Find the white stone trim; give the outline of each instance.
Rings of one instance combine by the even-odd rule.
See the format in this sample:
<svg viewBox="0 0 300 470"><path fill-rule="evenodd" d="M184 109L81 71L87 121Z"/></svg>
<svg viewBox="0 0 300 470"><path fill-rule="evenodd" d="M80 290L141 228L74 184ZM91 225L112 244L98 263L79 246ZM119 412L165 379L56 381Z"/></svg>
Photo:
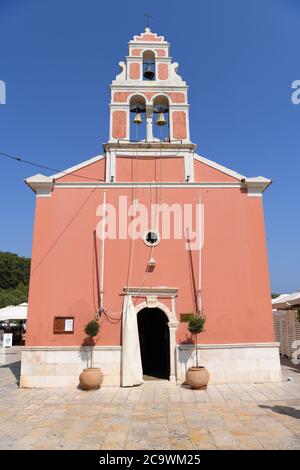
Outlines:
<svg viewBox="0 0 300 470"><path fill-rule="evenodd" d="M170 105L170 110L173 111L180 110L188 112L187 111L189 110L190 106L188 103L177 103L171 102Z"/></svg>
<svg viewBox="0 0 300 470"><path fill-rule="evenodd" d="M167 95L166 91L159 92L155 89L150 91L157 93L149 99L146 95L142 94L146 91L147 93L151 90L145 90L131 91L127 98L125 102L118 102L112 101L109 105L109 109L128 109L128 106L132 97L138 95L144 98L147 105L152 105L155 98L159 96L165 96L168 100L170 109L181 108L187 110L191 107L187 102L187 96L186 91L181 91L185 98L185 103L177 103L172 101L171 97ZM120 88L119 92L123 92L124 90ZM114 90L114 94L118 91Z"/></svg>
<svg viewBox="0 0 300 470"><path fill-rule="evenodd" d="M152 32L150 28L147 26L146 26L144 31L138 35L134 35L133 40L130 41L130 43L139 43L139 38L145 36L143 35L151 34L157 39L159 39L159 41L149 41L147 42L153 43L153 42L158 43L156 42L160 43L161 42L167 44L167 40L166 42L164 36L157 35L157 33ZM144 41L146 42L148 41Z"/></svg>
<svg viewBox="0 0 300 470"><path fill-rule="evenodd" d="M184 157L185 153L190 153L193 157L193 151L189 151L186 147L181 149L178 141L178 148L168 148L162 149L163 154L160 156L160 150L159 146L154 148L151 146L152 142L148 142L149 147L145 146L145 148L139 148L135 149L134 147L130 150L119 148L115 149L117 157L118 156L133 158L138 151L138 157L148 156L159 157ZM156 145L160 141L155 141ZM147 145L147 142L143 142L146 143Z"/></svg>
<svg viewBox="0 0 300 470"><path fill-rule="evenodd" d="M48 177L44 175L40 174L37 174L25 179L25 183L36 193L36 197L51 197L51 193L53 189L54 182L52 177Z"/></svg>
<svg viewBox="0 0 300 470"><path fill-rule="evenodd" d="M52 346L49 345L45 346L23 346L21 347L21 351L78 351L84 348L88 348L90 347L82 346ZM119 345L103 345L101 346L97 345L99 346L94 346L94 350L105 351L121 351L123 346Z"/></svg>
<svg viewBox="0 0 300 470"><path fill-rule="evenodd" d="M180 182L181 183L172 182L168 183L168 182L163 183L155 182L143 182L131 183L124 182L111 183L107 182L101 183L95 182L65 182L63 183L55 183L53 187L62 189L71 188L78 188L99 187L106 188L125 188L123 187L132 188L132 187L139 188L148 188L153 187L174 188L225 188L229 189L236 188L240 188L243 186L239 183L234 183L232 182L228 183L224 182L220 183L216 182L205 183L187 182L186 183Z"/></svg>
<svg viewBox="0 0 300 470"><path fill-rule="evenodd" d="M130 103L124 102L119 103L117 102L113 102L109 104L110 111L111 110L115 111L119 110L123 110L127 111L128 109L128 104ZM133 97L136 94L132 94Z"/></svg>
<svg viewBox="0 0 300 470"><path fill-rule="evenodd" d="M248 188L247 193L248 193L248 197L257 197L262 198L262 192L260 188L258 187L255 188L251 187L252 188Z"/></svg>
<svg viewBox="0 0 300 470"><path fill-rule="evenodd" d="M213 344L197 344L197 349L226 349L247 348L265 348L269 347L270 348L279 347L280 343L278 342L269 342L267 343L233 343ZM187 349L187 350L196 348L194 344L180 344L179 343L178 348L183 350Z"/></svg>
<svg viewBox="0 0 300 470"><path fill-rule="evenodd" d="M170 43L166 41L146 41L136 40L132 40L128 42L129 47L134 48L132 49L141 48L146 50L151 49L164 49L164 48L168 49L170 47Z"/></svg>
<svg viewBox="0 0 300 470"><path fill-rule="evenodd" d="M106 165L107 163L106 170L106 182L111 183L115 181L116 175L116 152L113 150L111 150L106 153L106 160L107 158Z"/></svg>
<svg viewBox="0 0 300 470"><path fill-rule="evenodd" d="M151 308L157 308L163 311L166 315L170 324L174 324L177 326L179 322L177 320L172 311L164 304L156 300L156 303L151 305ZM145 301L141 303L136 305L135 310L136 308L136 313L138 313L142 310L146 308L149 308L148 305L147 301Z"/></svg>
<svg viewBox="0 0 300 470"><path fill-rule="evenodd" d="M139 65L142 61L143 63L143 57L141 56L132 56L128 55L130 56L126 56L126 63L128 64L135 63L139 63Z"/></svg>
<svg viewBox="0 0 300 470"><path fill-rule="evenodd" d="M157 56L156 54L155 59L155 65L158 65L160 63L166 63L171 64L172 62L172 57L170 56ZM155 80L158 81L160 80ZM164 81L166 80L161 80Z"/></svg>
<svg viewBox="0 0 300 470"><path fill-rule="evenodd" d="M265 178L261 176L257 176L259 177L246 178L245 183L249 197L262 197L262 194L268 187L273 182L269 179Z"/></svg>
<svg viewBox="0 0 300 470"><path fill-rule="evenodd" d="M128 43L129 47L129 57L143 57L144 52L146 51L150 51L154 53L155 59L163 57L171 59L169 55L169 44L167 43L161 43L160 46L156 46L156 47L149 43L145 42L144 45L142 42L138 42L138 47L136 42L130 42ZM132 50L135 49L141 49L141 53L140 56L133 56L132 54ZM166 55L164 56L158 56L156 49L162 49L166 51ZM143 44L142 47L140 47L140 44Z"/></svg>
<svg viewBox="0 0 300 470"><path fill-rule="evenodd" d="M193 158L193 154L190 152L186 152L184 155L184 165L185 177L185 181L189 183L194 183L194 171Z"/></svg>
<svg viewBox="0 0 300 470"><path fill-rule="evenodd" d="M136 90L136 94L138 91L143 92L142 90L149 92L154 92L158 89L166 92L170 91L171 92L176 91L185 93L188 89L188 85L182 84L184 85L177 84L175 85L170 83L166 80L156 80L155 82L156 86L153 85L154 81L150 81L142 80L141 81L132 79L130 82L124 80L124 82L114 81L110 84L111 91L129 91Z"/></svg>
<svg viewBox="0 0 300 470"><path fill-rule="evenodd" d="M156 295L157 297L168 298L176 297L178 291L178 287L168 287L160 286L158 287L124 287L123 290L126 294L129 294L134 297L145 297L148 295Z"/></svg>

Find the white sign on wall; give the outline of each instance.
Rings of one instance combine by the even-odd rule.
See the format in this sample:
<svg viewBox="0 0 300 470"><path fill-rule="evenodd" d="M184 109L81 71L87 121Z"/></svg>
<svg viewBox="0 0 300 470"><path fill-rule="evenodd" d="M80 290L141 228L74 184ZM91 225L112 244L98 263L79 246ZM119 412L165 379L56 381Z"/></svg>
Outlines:
<svg viewBox="0 0 300 470"><path fill-rule="evenodd" d="M65 331L73 331L73 319L66 319L65 322Z"/></svg>
<svg viewBox="0 0 300 470"><path fill-rule="evenodd" d="M12 333L4 333L3 336L3 347L12 347L12 343L13 335Z"/></svg>

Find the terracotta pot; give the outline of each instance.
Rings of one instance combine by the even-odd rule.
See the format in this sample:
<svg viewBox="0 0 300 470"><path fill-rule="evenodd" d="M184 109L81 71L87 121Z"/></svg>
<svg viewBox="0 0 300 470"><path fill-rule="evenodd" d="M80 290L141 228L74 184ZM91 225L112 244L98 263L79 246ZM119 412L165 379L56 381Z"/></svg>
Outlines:
<svg viewBox="0 0 300 470"><path fill-rule="evenodd" d="M199 367L190 367L186 373L186 382L190 385L192 389L206 389L209 379L209 375L208 371L205 367L201 366Z"/></svg>
<svg viewBox="0 0 300 470"><path fill-rule="evenodd" d="M100 388L101 385L103 381L103 374L100 368L85 368L81 373L79 377L80 385L84 390L94 390Z"/></svg>

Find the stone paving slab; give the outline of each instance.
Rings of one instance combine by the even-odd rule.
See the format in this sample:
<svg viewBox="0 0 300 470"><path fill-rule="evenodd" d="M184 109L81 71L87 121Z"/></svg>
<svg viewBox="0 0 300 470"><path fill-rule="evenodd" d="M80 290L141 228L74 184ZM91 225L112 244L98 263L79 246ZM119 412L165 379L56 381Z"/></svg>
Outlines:
<svg viewBox="0 0 300 470"><path fill-rule="evenodd" d="M287 363L283 367L283 381L279 383L210 385L207 390L193 391L186 387L172 385L167 382L162 384L146 383L140 387L128 388L107 387L91 392L68 388L34 389L18 389L20 363L17 362L0 367L0 449L163 449L300 449L300 368Z"/></svg>

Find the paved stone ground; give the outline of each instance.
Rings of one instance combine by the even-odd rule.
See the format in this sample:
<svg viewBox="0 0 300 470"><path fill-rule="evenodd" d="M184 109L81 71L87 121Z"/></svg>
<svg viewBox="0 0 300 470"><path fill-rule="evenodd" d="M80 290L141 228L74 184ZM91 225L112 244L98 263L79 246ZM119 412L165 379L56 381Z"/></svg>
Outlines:
<svg viewBox="0 0 300 470"><path fill-rule="evenodd" d="M187 388L171 385L167 383L159 384L148 383L140 387L130 388L104 388L97 391L87 392L75 389L58 388L52 389L18 389L18 384L20 362L0 366L0 449L180 449L300 449L300 367L296 367L287 362L283 365L283 383L210 385L206 391L193 391ZM293 381L286 380L289 375Z"/></svg>

